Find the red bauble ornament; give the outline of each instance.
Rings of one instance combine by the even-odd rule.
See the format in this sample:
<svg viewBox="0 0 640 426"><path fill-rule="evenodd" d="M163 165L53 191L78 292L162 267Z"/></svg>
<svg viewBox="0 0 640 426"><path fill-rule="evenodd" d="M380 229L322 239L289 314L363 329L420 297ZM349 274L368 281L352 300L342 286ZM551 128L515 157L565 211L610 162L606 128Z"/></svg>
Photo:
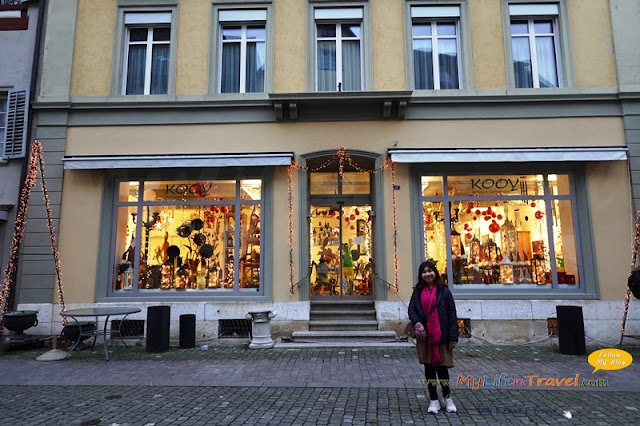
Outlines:
<svg viewBox="0 0 640 426"><path fill-rule="evenodd" d="M496 218L497 216L495 212L492 212L491 215L493 218Z"/></svg>
<svg viewBox="0 0 640 426"><path fill-rule="evenodd" d="M536 203L534 202L532 202L531 205L532 208L536 207Z"/></svg>
<svg viewBox="0 0 640 426"><path fill-rule="evenodd" d="M350 220L355 220L356 218L357 217L353 214L352 213L349 217Z"/></svg>
<svg viewBox="0 0 640 426"><path fill-rule="evenodd" d="M360 213L358 209L356 208L354 212L355 212L355 215L360 215Z"/></svg>
<svg viewBox="0 0 640 426"><path fill-rule="evenodd" d="M497 222L493 221L489 226L489 231L493 233L495 233L499 231L500 230L500 226Z"/></svg>
<svg viewBox="0 0 640 426"><path fill-rule="evenodd" d="M499 206L499 202L496 202L495 205L497 208Z"/></svg>
<svg viewBox="0 0 640 426"><path fill-rule="evenodd" d="M467 210L466 208L466 213L469 214L471 214L472 211L469 207Z"/></svg>
<svg viewBox="0 0 640 426"><path fill-rule="evenodd" d="M474 221L477 220L477 216L473 216L473 219Z"/></svg>
<svg viewBox="0 0 640 426"><path fill-rule="evenodd" d="M497 217L498 220L502 220L503 218L504 217L500 214L498 214Z"/></svg>
<svg viewBox="0 0 640 426"><path fill-rule="evenodd" d="M539 210L535 212L535 218L540 220L541 219L543 218L544 214L544 212L543 212Z"/></svg>
<svg viewBox="0 0 640 426"><path fill-rule="evenodd" d="M477 215L481 215L481 211L478 209L476 209L475 214Z"/></svg>
<svg viewBox="0 0 640 426"><path fill-rule="evenodd" d="M351 230L354 230L355 228L354 224L353 226L352 224L350 227Z"/></svg>
<svg viewBox="0 0 640 426"><path fill-rule="evenodd" d="M466 239L468 240L472 239L473 235L472 237L472 234L468 233L466 235Z"/></svg>
<svg viewBox="0 0 640 426"><path fill-rule="evenodd" d="M467 204L467 208L470 209L472 209L474 207L474 203L472 202L468 202Z"/></svg>

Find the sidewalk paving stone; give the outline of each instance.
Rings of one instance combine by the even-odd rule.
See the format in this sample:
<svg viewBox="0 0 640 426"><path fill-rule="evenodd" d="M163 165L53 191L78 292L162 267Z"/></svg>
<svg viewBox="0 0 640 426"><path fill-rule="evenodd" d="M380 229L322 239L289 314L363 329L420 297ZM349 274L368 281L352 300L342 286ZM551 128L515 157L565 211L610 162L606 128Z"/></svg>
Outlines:
<svg viewBox="0 0 640 426"><path fill-rule="evenodd" d="M105 361L100 350L75 352L64 361L41 362L34 359L46 350L0 352L0 423L10 425L253 425L392 425L415 424L482 425L526 424L535 425L640 425L640 402L637 397L640 386L640 367L634 363L623 370L593 372L586 355L599 347L589 347L585 357L558 354L557 345L460 345L455 351L456 365L450 372L453 382L452 393L459 412L454 414L441 412L434 416L426 411L429 399L421 365L417 363L414 348L318 348L251 350L241 347L212 346L209 350L172 348L159 354L148 353L139 345L130 351L118 346L112 347L111 361ZM603 387L529 386L527 378L518 386L504 386L505 378L524 378L533 375L550 378L597 379ZM486 383L475 391L465 380L469 377L479 380L485 376ZM624 347L637 360L640 356L640 347ZM502 375L503 385L494 385ZM571 412L571 418L566 418L564 412Z"/></svg>

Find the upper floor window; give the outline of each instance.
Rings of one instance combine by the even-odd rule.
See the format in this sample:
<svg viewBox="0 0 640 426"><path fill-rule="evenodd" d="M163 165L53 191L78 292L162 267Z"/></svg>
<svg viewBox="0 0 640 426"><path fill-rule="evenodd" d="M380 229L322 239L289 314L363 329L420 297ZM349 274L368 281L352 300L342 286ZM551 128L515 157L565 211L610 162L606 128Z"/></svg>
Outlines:
<svg viewBox="0 0 640 426"><path fill-rule="evenodd" d="M414 85L417 90L459 89L461 87L459 23L460 19L460 6L415 6L411 8L412 28L412 42L414 73Z"/></svg>
<svg viewBox="0 0 640 426"><path fill-rule="evenodd" d="M126 13L124 19L126 31L126 37L124 53L123 88L123 94L130 95L166 94L168 93L171 32L171 12L163 13Z"/></svg>
<svg viewBox="0 0 640 426"><path fill-rule="evenodd" d="M511 43L511 49L514 71L515 88L533 88L556 87L562 86L562 77L560 71L558 37L558 21L559 9L558 4L509 4Z"/></svg>
<svg viewBox="0 0 640 426"><path fill-rule="evenodd" d="M314 13L316 36L316 91L358 91L363 89L363 30L362 26L363 16L363 8L315 8Z"/></svg>
<svg viewBox="0 0 640 426"><path fill-rule="evenodd" d="M24 158L26 151L26 145L27 129L29 106L29 91L26 89L15 89L0 94L0 159Z"/></svg>
<svg viewBox="0 0 640 426"><path fill-rule="evenodd" d="M242 93L265 92L266 50L266 28L267 10L261 9L259 10L220 10L218 17L220 23L219 76L218 93Z"/></svg>

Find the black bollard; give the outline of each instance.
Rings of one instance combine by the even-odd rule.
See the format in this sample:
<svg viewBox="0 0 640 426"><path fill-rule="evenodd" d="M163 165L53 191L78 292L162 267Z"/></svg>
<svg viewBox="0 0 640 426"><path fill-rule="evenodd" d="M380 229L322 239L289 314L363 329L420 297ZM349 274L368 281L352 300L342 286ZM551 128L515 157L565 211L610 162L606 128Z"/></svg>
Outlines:
<svg viewBox="0 0 640 426"><path fill-rule="evenodd" d="M196 314L182 314L179 318L179 348L183 349L195 347L196 323Z"/></svg>
<svg viewBox="0 0 640 426"><path fill-rule="evenodd" d="M147 327L146 350L150 352L161 352L169 349L170 314L170 306L152 306L147 308Z"/></svg>
<svg viewBox="0 0 640 426"><path fill-rule="evenodd" d="M586 350L585 335L583 318L582 307L578 306L556 306L558 329L559 351L561 354L576 355L586 355Z"/></svg>

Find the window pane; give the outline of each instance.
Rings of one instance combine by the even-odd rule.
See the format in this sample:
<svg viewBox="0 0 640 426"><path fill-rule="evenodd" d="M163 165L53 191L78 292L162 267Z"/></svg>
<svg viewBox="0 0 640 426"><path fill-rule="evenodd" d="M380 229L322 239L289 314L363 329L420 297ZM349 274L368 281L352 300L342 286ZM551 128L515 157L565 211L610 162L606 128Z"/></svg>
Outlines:
<svg viewBox="0 0 640 426"><path fill-rule="evenodd" d="M254 40L252 39L260 40L264 40L266 37L265 28L263 27L247 27L247 39Z"/></svg>
<svg viewBox="0 0 640 426"><path fill-rule="evenodd" d="M336 36L336 26L333 24L318 24L317 27L317 36L320 38L329 38L327 37L335 38Z"/></svg>
<svg viewBox="0 0 640 426"><path fill-rule="evenodd" d="M135 237L136 233L137 211L137 206L129 206L127 207L117 207L116 212L115 255L114 260L115 270L112 285L113 291L126 290L131 290L137 287L134 271L134 265L136 253L136 244Z"/></svg>
<svg viewBox="0 0 640 426"><path fill-rule="evenodd" d="M221 93L238 93L240 90L240 80L239 76L240 68L240 57L241 47L239 43L225 43L222 47L221 82Z"/></svg>
<svg viewBox="0 0 640 426"><path fill-rule="evenodd" d="M528 22L526 21L511 21L511 34L527 34L528 32Z"/></svg>
<svg viewBox="0 0 640 426"><path fill-rule="evenodd" d="M260 282L260 261L261 219L260 205L243 205L241 208L241 243L239 263L239 269L240 273L239 282L239 288L245 288L258 289Z"/></svg>
<svg viewBox="0 0 640 426"><path fill-rule="evenodd" d="M205 180L201 181L191 180L183 181L146 181L144 194L145 200L152 201L185 201L214 200L231 200L235 199L235 180Z"/></svg>
<svg viewBox="0 0 640 426"><path fill-rule="evenodd" d="M167 94L168 81L169 45L153 45L152 56L151 80L150 93L153 94Z"/></svg>
<svg viewBox="0 0 640 426"><path fill-rule="evenodd" d="M317 81L318 91L333 91L337 90L336 73L336 49L335 42L331 41L319 41L317 51Z"/></svg>
<svg viewBox="0 0 640 426"><path fill-rule="evenodd" d="M554 244L559 287L565 288L580 284L577 250L577 242L575 232L575 226L573 220L573 211L571 201L567 200L553 200L552 204Z"/></svg>
<svg viewBox="0 0 640 426"><path fill-rule="evenodd" d="M342 193L345 194L370 194L370 174L367 172L343 172Z"/></svg>
<svg viewBox="0 0 640 426"><path fill-rule="evenodd" d="M531 55L529 47L529 39L525 37L512 38L512 52L514 64L514 68L515 86L518 88L531 88L533 87Z"/></svg>
<svg viewBox="0 0 640 426"><path fill-rule="evenodd" d="M438 197L443 195L443 181L442 177L438 176L421 176L421 191L423 196L430 197Z"/></svg>
<svg viewBox="0 0 640 426"><path fill-rule="evenodd" d="M341 26L342 30L342 37L359 38L360 36L360 25L354 24L344 24Z"/></svg>
<svg viewBox="0 0 640 426"><path fill-rule="evenodd" d="M131 28L129 31L129 40L133 42L140 41L147 41L148 29L146 28Z"/></svg>
<svg viewBox="0 0 640 426"><path fill-rule="evenodd" d="M137 95L144 94L145 65L146 61L146 46L142 45L131 45L129 47L127 69L126 95Z"/></svg>
<svg viewBox="0 0 640 426"><path fill-rule="evenodd" d="M224 27L222 31L222 36L223 40L227 41L230 40L232 41L241 39L241 28L239 27Z"/></svg>
<svg viewBox="0 0 640 426"><path fill-rule="evenodd" d="M438 43L439 53L440 89L458 89L459 87L458 65L457 46L456 39L440 39Z"/></svg>
<svg viewBox="0 0 640 426"><path fill-rule="evenodd" d="M265 42L259 42L257 43L247 43L246 73L245 90L247 92L264 92L265 58Z"/></svg>
<svg viewBox="0 0 640 426"><path fill-rule="evenodd" d="M129 182L120 182L118 185L118 202L135 202L138 200L139 188L139 182L135 181Z"/></svg>
<svg viewBox="0 0 640 426"><path fill-rule="evenodd" d="M448 22L446 23L438 23L437 26L437 31L439 36L448 35L448 36L452 36L456 35L456 25L457 24Z"/></svg>
<svg viewBox="0 0 640 426"><path fill-rule="evenodd" d="M252 179L248 180L242 180L240 185L241 193L241 200L261 200L261 190L262 186L261 184L261 180L257 179Z"/></svg>
<svg viewBox="0 0 640 426"><path fill-rule="evenodd" d="M553 33L553 29L552 22L550 21L540 21L536 20L535 22L534 20L534 32L537 34L549 34Z"/></svg>
<svg viewBox="0 0 640 426"><path fill-rule="evenodd" d="M548 178L550 189L551 194L556 195L569 195L571 192L570 181L570 177L567 175L563 175L549 174Z"/></svg>
<svg viewBox="0 0 640 426"><path fill-rule="evenodd" d="M449 195L454 196L477 195L481 196L498 195L521 195L530 196L543 194L543 179L542 175L471 175L467 176L448 176Z"/></svg>
<svg viewBox="0 0 640 426"><path fill-rule="evenodd" d="M343 71L342 69L343 90L348 91L361 90L361 68L360 45L360 41L343 41L342 46L342 53Z"/></svg>
<svg viewBox="0 0 640 426"><path fill-rule="evenodd" d="M433 259L437 261L438 269L442 272L446 266L446 252L445 231L443 217L438 214L441 208L442 202L437 202L425 201L423 204L423 219L424 239L425 259Z"/></svg>
<svg viewBox="0 0 640 426"><path fill-rule="evenodd" d="M433 70L432 41L429 39L425 40L414 40L413 44L414 66L415 88L419 90L430 90L434 88Z"/></svg>
<svg viewBox="0 0 640 426"><path fill-rule="evenodd" d="M169 41L170 39L170 28L154 28L153 33L153 40L156 41Z"/></svg>
<svg viewBox="0 0 640 426"><path fill-rule="evenodd" d="M431 36L431 24L414 24L412 27L412 36L415 37L420 37Z"/></svg>
<svg viewBox="0 0 640 426"><path fill-rule="evenodd" d="M558 87L558 80L556 62L554 43L553 37L536 37L536 46L538 66L539 81L540 87Z"/></svg>
<svg viewBox="0 0 640 426"><path fill-rule="evenodd" d="M331 195L338 194L338 174L334 172L310 172L310 195Z"/></svg>

